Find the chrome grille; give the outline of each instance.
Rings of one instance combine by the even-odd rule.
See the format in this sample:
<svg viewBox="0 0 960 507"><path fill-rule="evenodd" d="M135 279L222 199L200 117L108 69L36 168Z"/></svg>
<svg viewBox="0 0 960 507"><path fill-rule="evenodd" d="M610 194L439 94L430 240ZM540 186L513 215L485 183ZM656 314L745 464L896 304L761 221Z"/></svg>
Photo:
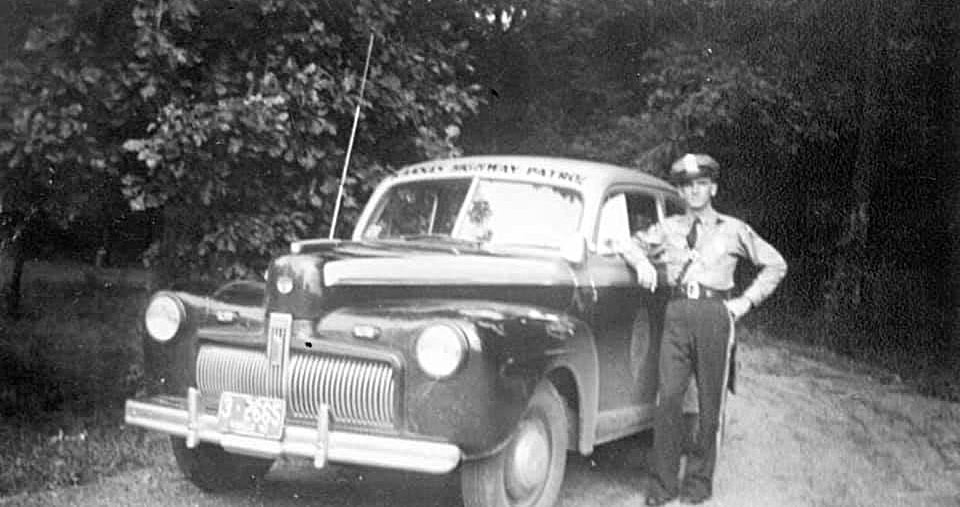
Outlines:
<svg viewBox="0 0 960 507"><path fill-rule="evenodd" d="M329 406L335 422L374 427L390 427L394 425L396 380L393 368L387 363L347 357L318 354L297 354L290 355L287 395L287 407L294 418L314 419L319 412L321 403ZM262 351L238 349L214 345L204 345L200 349L197 361L197 383L201 392L213 394L228 391L264 396L282 397L284 392L280 367L271 368L267 357Z"/></svg>
<svg viewBox="0 0 960 507"><path fill-rule="evenodd" d="M281 368L270 368L267 358L263 354L256 351L216 346L205 346L200 349L197 360L197 383L200 390L205 393L217 393L229 391L261 396L282 397Z"/></svg>
<svg viewBox="0 0 960 507"><path fill-rule="evenodd" d="M324 402L331 406L336 420L351 424L387 426L392 424L394 413L394 384L392 368L387 364L330 356L321 356L298 354L291 357L291 387L288 405L295 416L310 417L319 412L319 405Z"/></svg>

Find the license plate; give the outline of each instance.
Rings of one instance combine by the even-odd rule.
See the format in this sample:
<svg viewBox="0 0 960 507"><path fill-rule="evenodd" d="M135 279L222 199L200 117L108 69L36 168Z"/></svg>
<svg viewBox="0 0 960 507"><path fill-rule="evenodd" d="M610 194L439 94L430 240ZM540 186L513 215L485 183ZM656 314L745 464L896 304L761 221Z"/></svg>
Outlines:
<svg viewBox="0 0 960 507"><path fill-rule="evenodd" d="M223 392L220 397L218 413L218 422L222 432L277 440L281 438L283 431L286 405L283 399L248 395L240 393Z"/></svg>

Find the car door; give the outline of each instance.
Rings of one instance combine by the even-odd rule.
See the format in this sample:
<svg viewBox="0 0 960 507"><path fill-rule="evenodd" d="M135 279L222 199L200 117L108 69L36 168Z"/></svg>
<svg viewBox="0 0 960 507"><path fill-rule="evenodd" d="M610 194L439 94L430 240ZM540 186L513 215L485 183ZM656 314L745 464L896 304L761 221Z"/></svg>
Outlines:
<svg viewBox="0 0 960 507"><path fill-rule="evenodd" d="M657 360L659 349L659 335L651 315L656 315L664 299L637 285L636 272L615 249L615 244L629 242L633 232L656 224L662 214L662 200L657 193L645 188L614 188L607 192L599 216L587 266L596 294L596 302L591 318L595 335L598 360L599 386L597 442L602 443L633 433L650 425L656 400Z"/></svg>

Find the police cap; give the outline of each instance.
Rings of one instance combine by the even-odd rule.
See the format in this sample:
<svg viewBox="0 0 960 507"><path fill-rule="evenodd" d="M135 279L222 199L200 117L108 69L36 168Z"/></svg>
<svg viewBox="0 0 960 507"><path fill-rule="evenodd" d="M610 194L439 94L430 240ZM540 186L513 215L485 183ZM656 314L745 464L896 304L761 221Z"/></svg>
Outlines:
<svg viewBox="0 0 960 507"><path fill-rule="evenodd" d="M688 153L673 163L670 169L669 177L674 184L680 184L691 181L698 178L709 178L715 181L719 179L720 173L720 167L718 162L710 156L705 154L694 154Z"/></svg>

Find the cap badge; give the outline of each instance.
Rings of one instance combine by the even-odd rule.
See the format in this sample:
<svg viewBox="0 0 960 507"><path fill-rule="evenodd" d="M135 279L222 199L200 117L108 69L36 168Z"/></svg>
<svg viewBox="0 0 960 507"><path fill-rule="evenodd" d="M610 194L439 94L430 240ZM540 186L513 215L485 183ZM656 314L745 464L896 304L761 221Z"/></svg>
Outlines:
<svg viewBox="0 0 960 507"><path fill-rule="evenodd" d="M697 158L692 154L688 154L683 157L683 163L684 172L691 176L697 174L699 171L699 167L697 163Z"/></svg>

